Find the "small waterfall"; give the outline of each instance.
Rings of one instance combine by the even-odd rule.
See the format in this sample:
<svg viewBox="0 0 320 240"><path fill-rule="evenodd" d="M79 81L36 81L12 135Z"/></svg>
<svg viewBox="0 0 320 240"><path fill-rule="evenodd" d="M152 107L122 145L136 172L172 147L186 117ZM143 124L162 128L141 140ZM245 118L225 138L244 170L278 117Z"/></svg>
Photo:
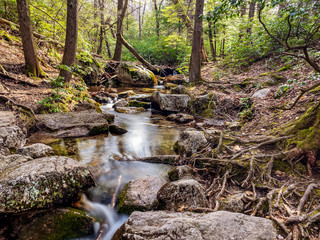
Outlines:
<svg viewBox="0 0 320 240"><path fill-rule="evenodd" d="M107 230L105 234L104 235L103 240L110 240L117 229L124 223L127 218L126 216L118 215L114 209L113 208L103 204L95 202L91 202L84 194L81 194L81 199L73 205L84 210L85 211L96 220L98 224L99 225L95 227L95 235L97 235L97 233L100 228L100 226L104 225L104 226Z"/></svg>

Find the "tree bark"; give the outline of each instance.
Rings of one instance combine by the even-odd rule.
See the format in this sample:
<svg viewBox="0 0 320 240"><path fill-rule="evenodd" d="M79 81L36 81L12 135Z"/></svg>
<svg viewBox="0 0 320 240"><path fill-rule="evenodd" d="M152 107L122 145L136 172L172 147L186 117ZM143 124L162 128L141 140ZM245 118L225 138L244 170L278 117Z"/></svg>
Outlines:
<svg viewBox="0 0 320 240"><path fill-rule="evenodd" d="M204 4L204 0L196 0L196 7L195 14L194 27L192 45L192 50L190 62L189 72L190 76L189 77L189 81L192 83L200 82L202 81L201 72L201 42L203 30L202 23L202 17L200 17L203 13Z"/></svg>
<svg viewBox="0 0 320 240"><path fill-rule="evenodd" d="M117 35L115 51L114 53L113 60L119 61L121 60L122 50L122 45L120 37L123 32L123 22L128 3L128 0L118 0L118 5L117 24Z"/></svg>
<svg viewBox="0 0 320 240"><path fill-rule="evenodd" d="M99 1L100 18L100 28L99 41L99 45L97 50L97 54L100 55L102 51L104 37L105 35L105 29L104 12L104 4L105 6L104 0L99 0L98 3Z"/></svg>
<svg viewBox="0 0 320 240"><path fill-rule="evenodd" d="M255 15L256 3L255 1L252 1L249 6L249 12L248 16L249 20L249 26L247 30L247 32L250 36L251 35L252 29L252 22Z"/></svg>
<svg viewBox="0 0 320 240"><path fill-rule="evenodd" d="M31 28L30 14L28 0L17 0L17 7L20 27L19 28L21 36L22 44L24 53L25 63L25 72L28 76L35 77L44 77L47 75L41 70L40 65L37 57L36 48L34 43L32 27Z"/></svg>
<svg viewBox="0 0 320 240"><path fill-rule="evenodd" d="M210 20L208 23L208 34L210 46L212 58L213 61L217 60L216 59L216 50L213 43L213 38L212 27L212 23Z"/></svg>
<svg viewBox="0 0 320 240"><path fill-rule="evenodd" d="M160 36L160 27L159 12L160 10L158 9L157 2L156 0L153 0L154 4L155 13L156 27L156 33L159 38Z"/></svg>
<svg viewBox="0 0 320 240"><path fill-rule="evenodd" d="M62 64L71 68L75 61L77 47L78 27L78 0L67 0L67 24L66 35L64 53L63 57ZM60 76L64 78L65 83L69 83L71 79L72 75L72 72L65 69L61 69L60 72Z"/></svg>
<svg viewBox="0 0 320 240"><path fill-rule="evenodd" d="M158 72L159 70L143 58L129 43L125 40L121 34L117 34L117 38L119 38L121 43L122 44L136 57L138 61L139 61L147 68L153 72Z"/></svg>

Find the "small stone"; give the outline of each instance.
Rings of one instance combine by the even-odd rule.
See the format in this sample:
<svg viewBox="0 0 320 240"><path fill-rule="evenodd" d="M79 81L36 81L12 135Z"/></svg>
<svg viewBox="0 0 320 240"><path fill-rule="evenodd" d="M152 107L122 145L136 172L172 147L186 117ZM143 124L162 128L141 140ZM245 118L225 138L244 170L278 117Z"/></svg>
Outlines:
<svg viewBox="0 0 320 240"><path fill-rule="evenodd" d="M271 89L267 88L266 89L262 89L255 92L252 96L252 98L257 98L259 99L267 97L271 92Z"/></svg>
<svg viewBox="0 0 320 240"><path fill-rule="evenodd" d="M37 143L21 148L20 147L17 151L17 153L22 155L29 156L33 158L37 158L44 157L48 156L54 153L54 152L53 148L47 145L41 143Z"/></svg>

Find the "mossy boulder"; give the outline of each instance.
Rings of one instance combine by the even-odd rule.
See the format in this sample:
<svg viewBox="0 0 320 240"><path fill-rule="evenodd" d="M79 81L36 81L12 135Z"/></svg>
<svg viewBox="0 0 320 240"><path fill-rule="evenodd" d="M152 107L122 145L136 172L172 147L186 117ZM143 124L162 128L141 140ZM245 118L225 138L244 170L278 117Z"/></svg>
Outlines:
<svg viewBox="0 0 320 240"><path fill-rule="evenodd" d="M76 238L87 236L93 233L93 226L94 222L92 218L82 211L77 209L71 208L56 208L58 209L39 210L17 214L11 218L11 223L14 233L18 236L20 240L29 240L33 239L50 240L60 240Z"/></svg>
<svg viewBox="0 0 320 240"><path fill-rule="evenodd" d="M68 204L76 198L79 191L85 191L94 186L95 186L95 182L90 172L84 164L80 163L73 159L65 157L54 156L25 161L22 163L19 161L11 163L10 167L8 167L1 171L0 176L0 187L1 191L0 200L0 213L14 213L32 209L46 208L62 204Z"/></svg>
<svg viewBox="0 0 320 240"><path fill-rule="evenodd" d="M15 151L18 148L23 147L26 142L26 135L22 129L20 127L16 126L8 126L6 127L0 127L0 154L3 150L3 152Z"/></svg>
<svg viewBox="0 0 320 240"><path fill-rule="evenodd" d="M204 147L207 143L207 141L203 132L202 131L198 131L194 129L187 129L181 133L179 138L177 142L176 142L174 146L175 150L179 155L183 155L190 156L198 151Z"/></svg>
<svg viewBox="0 0 320 240"><path fill-rule="evenodd" d="M142 107L146 109L150 108L150 102L147 102L132 100L129 101L129 106L132 107Z"/></svg>
<svg viewBox="0 0 320 240"><path fill-rule="evenodd" d="M259 76L264 78L263 86L273 86L278 85L285 82L286 80L286 78L278 74L273 72L268 72L270 73L264 73Z"/></svg>
<svg viewBox="0 0 320 240"><path fill-rule="evenodd" d="M214 95L216 94L206 94L197 97L191 101L191 109L192 113L196 113L202 115L206 117L212 117L215 115L215 111L217 102L217 97Z"/></svg>
<svg viewBox="0 0 320 240"><path fill-rule="evenodd" d="M139 87L151 87L155 85L157 85L157 79L154 74L154 73L142 66L135 63L129 62L121 62L117 68L116 72L117 76L117 78L122 84L134 86Z"/></svg>
<svg viewBox="0 0 320 240"><path fill-rule="evenodd" d="M168 112L184 112L188 110L188 109L190 98L188 95L184 94L163 94L157 91L158 92L153 93L151 97L151 106L156 109L160 109L161 111Z"/></svg>

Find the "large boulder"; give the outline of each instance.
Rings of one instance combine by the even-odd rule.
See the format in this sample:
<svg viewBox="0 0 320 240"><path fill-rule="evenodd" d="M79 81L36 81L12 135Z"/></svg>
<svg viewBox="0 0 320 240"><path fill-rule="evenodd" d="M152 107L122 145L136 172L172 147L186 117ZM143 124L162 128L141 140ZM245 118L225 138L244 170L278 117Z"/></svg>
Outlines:
<svg viewBox="0 0 320 240"><path fill-rule="evenodd" d="M93 233L93 226L94 222L92 218L82 211L77 209L69 208L56 208L58 209L42 210L37 210L30 212L25 212L17 214L11 218L11 225L14 233L18 236L20 240L34 240L38 239L49 240L49 239L60 240L83 237L83 236L87 236Z"/></svg>
<svg viewBox="0 0 320 240"><path fill-rule="evenodd" d="M140 65L134 64L136 63L126 62L121 62L116 70L117 78L120 82L126 85L128 85L140 87L151 87L157 84L157 80L153 72Z"/></svg>
<svg viewBox="0 0 320 240"><path fill-rule="evenodd" d="M32 157L33 158L39 158L48 156L54 153L54 152L53 148L47 145L41 143L38 143L34 144L17 149L17 154L19 154Z"/></svg>
<svg viewBox="0 0 320 240"><path fill-rule="evenodd" d="M190 209L195 208L208 207L208 202L206 198L205 191L204 187L200 183L193 179L182 179L177 181L176 181L165 184L158 192L159 208L164 210L175 211L185 207Z"/></svg>
<svg viewBox="0 0 320 240"><path fill-rule="evenodd" d="M183 112L187 110L190 99L189 95L183 94L163 94L159 92L156 92L152 94L151 99L151 106L157 109L159 109L163 111L172 112Z"/></svg>
<svg viewBox="0 0 320 240"><path fill-rule="evenodd" d="M185 212L183 213L159 211L155 212L133 212L128 219L114 235L112 240L123 240L140 239L147 240L152 239L163 240L172 239L181 240L185 239L204 240L270 240L274 239L277 233L271 221L267 219L245 215L244 214L221 211L206 214Z"/></svg>
<svg viewBox="0 0 320 240"><path fill-rule="evenodd" d="M159 190L166 182L163 178L157 177L153 177L149 176L144 178L136 179L129 182L124 188L121 193L119 197L119 201L118 210L119 212L127 214L131 214L132 212L137 210L142 211L146 211L155 209L158 207L158 203L157 194Z"/></svg>
<svg viewBox="0 0 320 240"><path fill-rule="evenodd" d="M17 154L12 154L14 155L10 155L4 156L5 155L0 155L0 174L8 169L12 168L13 167L24 163L32 160L33 159L29 156L25 156Z"/></svg>
<svg viewBox="0 0 320 240"><path fill-rule="evenodd" d="M18 161L14 162L0 174L0 213L12 213L33 209L51 207L58 204L64 204L69 203L75 199L79 191L85 191L95 185L94 180L89 170L82 164L71 158L56 156L30 160Z"/></svg>
<svg viewBox="0 0 320 240"><path fill-rule="evenodd" d="M86 110L88 111L75 112L63 113L47 114L43 114L37 115L37 126L41 128L50 132L53 136L58 137L78 137L91 135L95 135L108 132L108 126L110 121L111 123L114 119L114 115L110 114L103 113L99 113L94 110Z"/></svg>
<svg viewBox="0 0 320 240"><path fill-rule="evenodd" d="M194 129L187 129L181 133L179 138L177 142L175 143L174 147L176 152L182 155L190 156L203 148L207 143L207 141L203 132L202 131L198 131Z"/></svg>

